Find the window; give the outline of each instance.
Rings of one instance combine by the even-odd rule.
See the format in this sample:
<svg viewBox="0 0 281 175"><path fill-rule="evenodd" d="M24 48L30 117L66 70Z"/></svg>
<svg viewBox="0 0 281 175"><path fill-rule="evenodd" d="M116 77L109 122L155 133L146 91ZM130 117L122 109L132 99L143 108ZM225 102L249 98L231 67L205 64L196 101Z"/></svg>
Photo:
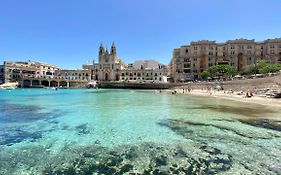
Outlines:
<svg viewBox="0 0 281 175"><path fill-rule="evenodd" d="M248 44L247 49L252 49L252 47L253 46L249 45Z"/></svg>
<svg viewBox="0 0 281 175"><path fill-rule="evenodd" d="M213 55L213 52L209 52L209 55Z"/></svg>
<svg viewBox="0 0 281 175"><path fill-rule="evenodd" d="M185 52L188 53L188 49L186 49Z"/></svg>
<svg viewBox="0 0 281 175"><path fill-rule="evenodd" d="M185 62L190 62L189 58L185 58L184 61Z"/></svg>
<svg viewBox="0 0 281 175"><path fill-rule="evenodd" d="M196 45L194 48L194 50L197 50L198 49Z"/></svg>
<svg viewBox="0 0 281 175"><path fill-rule="evenodd" d="M212 50L213 50L213 46L210 46L209 49Z"/></svg>
<svg viewBox="0 0 281 175"><path fill-rule="evenodd" d="M231 44L231 49L235 49L236 48L232 45Z"/></svg>

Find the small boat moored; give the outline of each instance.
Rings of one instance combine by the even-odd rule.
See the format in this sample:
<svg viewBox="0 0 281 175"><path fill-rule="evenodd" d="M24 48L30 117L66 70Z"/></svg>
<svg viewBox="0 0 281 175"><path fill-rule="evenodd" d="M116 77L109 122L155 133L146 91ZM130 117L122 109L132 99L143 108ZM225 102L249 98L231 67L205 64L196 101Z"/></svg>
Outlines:
<svg viewBox="0 0 281 175"><path fill-rule="evenodd" d="M0 85L0 89L7 90L13 90L17 88L18 87L18 83L17 82L15 83L5 83Z"/></svg>

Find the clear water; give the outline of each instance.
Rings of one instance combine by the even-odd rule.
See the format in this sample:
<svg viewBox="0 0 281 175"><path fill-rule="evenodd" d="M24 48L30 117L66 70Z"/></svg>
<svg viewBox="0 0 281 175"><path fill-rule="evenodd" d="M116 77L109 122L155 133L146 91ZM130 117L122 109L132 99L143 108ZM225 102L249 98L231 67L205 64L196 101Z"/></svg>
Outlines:
<svg viewBox="0 0 281 175"><path fill-rule="evenodd" d="M137 174L252 174L281 174L281 134L280 129L281 109L272 109L257 105L253 105L213 98L197 97L186 95L172 95L168 93L155 93L155 91L109 90L64 90L19 89L11 91L0 90L0 174ZM242 121L252 121L247 123Z"/></svg>

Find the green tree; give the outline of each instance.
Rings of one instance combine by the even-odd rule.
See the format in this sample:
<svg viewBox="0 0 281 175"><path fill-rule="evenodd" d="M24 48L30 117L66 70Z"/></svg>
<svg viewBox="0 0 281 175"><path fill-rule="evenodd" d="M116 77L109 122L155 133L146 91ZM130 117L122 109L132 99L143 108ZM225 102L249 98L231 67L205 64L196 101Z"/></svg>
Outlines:
<svg viewBox="0 0 281 175"><path fill-rule="evenodd" d="M206 70L204 70L201 74L201 79L202 79L206 80L209 76L210 78L210 73Z"/></svg>
<svg viewBox="0 0 281 175"><path fill-rule="evenodd" d="M233 66L227 65L215 65L208 68L208 69L202 72L201 77L204 77L206 76L214 78L215 77L223 77L227 78L236 74L237 71L236 70ZM203 73L203 76L202 75Z"/></svg>
<svg viewBox="0 0 281 175"><path fill-rule="evenodd" d="M281 64L271 64L264 60L262 60L258 62L257 65L257 72L263 74L270 73L279 72L277 71L281 70Z"/></svg>

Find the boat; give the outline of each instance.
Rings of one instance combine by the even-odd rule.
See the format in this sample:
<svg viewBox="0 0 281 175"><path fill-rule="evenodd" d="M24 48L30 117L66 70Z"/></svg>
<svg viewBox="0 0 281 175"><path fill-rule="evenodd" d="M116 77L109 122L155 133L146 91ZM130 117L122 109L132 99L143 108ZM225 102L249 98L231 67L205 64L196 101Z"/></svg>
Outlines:
<svg viewBox="0 0 281 175"><path fill-rule="evenodd" d="M89 81L87 87L88 88L96 88L97 86L97 82L95 81Z"/></svg>
<svg viewBox="0 0 281 175"><path fill-rule="evenodd" d="M0 85L0 89L7 90L13 90L17 88L18 87L18 83L17 82L15 83L5 83Z"/></svg>
<svg viewBox="0 0 281 175"><path fill-rule="evenodd" d="M16 88L11 86L9 87L0 87L0 89L9 90L14 90Z"/></svg>

